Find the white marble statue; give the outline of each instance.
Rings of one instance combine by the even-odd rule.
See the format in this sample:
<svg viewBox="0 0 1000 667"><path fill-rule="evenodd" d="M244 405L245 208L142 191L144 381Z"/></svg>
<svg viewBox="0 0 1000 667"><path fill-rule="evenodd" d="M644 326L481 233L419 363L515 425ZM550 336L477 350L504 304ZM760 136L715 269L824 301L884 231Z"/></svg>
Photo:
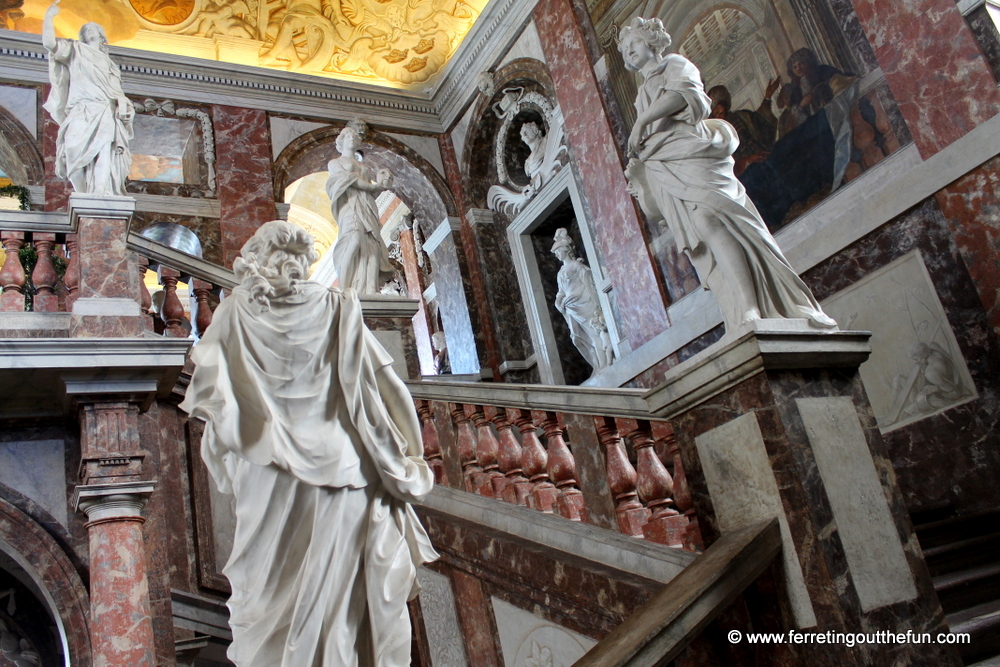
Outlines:
<svg viewBox="0 0 1000 667"><path fill-rule="evenodd" d="M406 387L390 368L392 360L363 323L360 303L354 294L304 280L316 258L312 237L294 224L281 220L265 223L243 248L233 267L240 283L215 311L213 322L191 356L196 368L181 409L206 422L201 454L220 491L235 494L236 529L231 555L224 571L234 590L228 603L233 637L228 655L237 667L402 667L410 665L411 634L406 602L417 594L416 567L437 557L410 504L421 500L433 487L433 477L422 456L421 427Z"/></svg>
<svg viewBox="0 0 1000 667"><path fill-rule="evenodd" d="M96 23L87 23L80 29L79 41L56 37L53 22L59 11L59 0L55 0L46 12L43 24L42 41L49 54L49 74L51 90L44 106L59 126L55 170L57 176L69 179L76 193L125 196L125 183L130 170L132 160L128 145L133 135L134 107L122 90L120 69L110 58L104 29Z"/></svg>
<svg viewBox="0 0 1000 667"><path fill-rule="evenodd" d="M564 317L571 333L572 342L587 362L592 366L594 374L613 363L613 350L591 269L575 256L573 243L565 228L558 228L551 251L561 260L562 264L557 276L558 291L555 300L555 306Z"/></svg>
<svg viewBox="0 0 1000 667"><path fill-rule="evenodd" d="M734 174L733 154L739 143L735 129L724 120L710 119L711 101L704 89L698 69L682 55L664 53L672 41L659 20L636 18L620 32L619 48L627 66L644 76L635 103L638 114L627 148L633 157L625 171L630 187L650 221L665 220L680 249L689 255L705 287L713 291L721 308L727 332L734 332L741 324L763 318L805 318L813 327L836 328L836 323L824 313L806 285L793 270Z"/></svg>
<svg viewBox="0 0 1000 667"><path fill-rule="evenodd" d="M336 146L341 155L328 163L329 177L326 188L332 203L332 214L339 227L338 237L332 249L334 266L342 289L353 287L360 295L377 294L383 285L395 276L387 248L381 237L381 227L375 196L391 187L392 177L388 170L381 169L372 177L371 170L359 160L357 155L365 125L359 121L352 121L339 134Z"/></svg>

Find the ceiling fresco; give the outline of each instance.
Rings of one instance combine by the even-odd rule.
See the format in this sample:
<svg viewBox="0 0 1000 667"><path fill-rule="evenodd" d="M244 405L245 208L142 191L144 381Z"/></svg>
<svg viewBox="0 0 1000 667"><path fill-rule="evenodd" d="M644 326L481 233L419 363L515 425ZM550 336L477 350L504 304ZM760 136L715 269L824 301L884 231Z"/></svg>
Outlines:
<svg viewBox="0 0 1000 667"><path fill-rule="evenodd" d="M112 45L270 68L399 88L420 89L430 84L451 58L489 0L62 0L55 24L60 37L76 37L84 22L93 21L103 24ZM10 29L40 34L47 0L25 0L21 6L0 10L0 22Z"/></svg>

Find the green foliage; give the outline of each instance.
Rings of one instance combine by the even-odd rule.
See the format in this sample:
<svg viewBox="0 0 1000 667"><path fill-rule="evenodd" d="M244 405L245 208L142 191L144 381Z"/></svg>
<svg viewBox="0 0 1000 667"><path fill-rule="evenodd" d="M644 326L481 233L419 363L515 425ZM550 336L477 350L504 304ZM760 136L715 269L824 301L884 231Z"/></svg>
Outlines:
<svg viewBox="0 0 1000 667"><path fill-rule="evenodd" d="M31 204L29 191L25 186L15 185L14 184L0 187L0 197L17 197L19 201L20 210L29 210Z"/></svg>

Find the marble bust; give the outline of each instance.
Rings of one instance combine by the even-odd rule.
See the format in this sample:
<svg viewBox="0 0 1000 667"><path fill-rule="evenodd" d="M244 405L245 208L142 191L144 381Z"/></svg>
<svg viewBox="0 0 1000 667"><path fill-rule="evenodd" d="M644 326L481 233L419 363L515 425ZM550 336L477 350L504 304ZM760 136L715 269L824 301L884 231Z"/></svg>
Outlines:
<svg viewBox="0 0 1000 667"><path fill-rule="evenodd" d="M235 495L236 526L231 555L223 571L234 589L228 604L233 637L228 656L237 667L312 667L319 664L352 666L403 667L410 664L411 631L406 602L417 594L416 567L438 557L410 504L421 501L433 488L433 477L422 456L421 429L410 394L390 366L392 359L363 324L360 303L352 290L343 291L303 280L316 257L312 237L292 223L279 220L265 223L244 246L233 267L240 283L215 311L212 324L191 355L196 368L181 408L206 423L201 454L219 491Z"/></svg>
<svg viewBox="0 0 1000 667"><path fill-rule="evenodd" d="M613 350L591 270L575 255L573 243L565 228L558 228L551 251L563 263L557 275L558 290L555 300L555 306L565 319L570 331L573 344L593 369L594 374L613 363Z"/></svg>
<svg viewBox="0 0 1000 667"><path fill-rule="evenodd" d="M627 66L644 77L635 101L638 116L627 143L631 159L625 171L630 190L651 222L664 221L672 233L679 249L689 256L704 286L715 293L728 334L750 321L769 318L800 319L818 329L836 329L836 322L826 315L785 257L734 173L734 154L739 142L735 128L724 120L709 118L712 106L696 66L680 54L666 54L672 40L658 19L636 18L620 32L619 49Z"/></svg>
<svg viewBox="0 0 1000 667"><path fill-rule="evenodd" d="M384 284L394 278L394 271L387 248L381 237L381 226L375 197L391 187L393 178L389 170L381 169L375 173L359 159L358 150L366 128L364 123L355 119L341 131L335 143L340 156L328 162L329 177L326 188L331 200L332 214L339 227L339 233L332 249L334 266L342 289L353 288L361 295L378 294Z"/></svg>
<svg viewBox="0 0 1000 667"><path fill-rule="evenodd" d="M104 29L97 23L87 23L80 29L79 40L56 38L53 22L59 11L59 0L55 0L46 12L43 24L42 42L49 53L49 75L51 90L44 106L58 125L55 171L57 176L69 179L76 193L125 196L125 184L132 162L129 144L133 134L134 107L122 90L120 69L110 58Z"/></svg>

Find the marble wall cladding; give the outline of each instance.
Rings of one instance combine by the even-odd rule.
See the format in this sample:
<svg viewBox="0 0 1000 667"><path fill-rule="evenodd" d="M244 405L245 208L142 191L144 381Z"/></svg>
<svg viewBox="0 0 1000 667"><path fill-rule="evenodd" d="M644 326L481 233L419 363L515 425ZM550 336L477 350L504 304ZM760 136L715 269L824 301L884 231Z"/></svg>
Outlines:
<svg viewBox="0 0 1000 667"><path fill-rule="evenodd" d="M936 633L945 628L943 618L891 464L858 374L850 369L811 369L803 371L768 371L753 376L703 402L672 420L706 544L714 542L727 527L713 495L711 477L701 456L701 437L738 420L753 420L766 453L766 461L780 496L780 506L796 549L818 630L857 631L861 628ZM898 536L908 577L916 590L916 600L899 586L874 609L863 603L857 587L865 581L865 572L855 572L838 525L849 518L836 513L844 508L830 501L831 486L849 494L854 473L818 463L814 448L826 446L817 433L817 420L800 406L816 407L814 403L848 405L857 423L853 437L862 438L861 449L871 456L877 484L888 505L889 532ZM829 647L805 646L793 648L797 664L824 665L856 664L875 665L960 665L957 653L949 646L867 645L830 652ZM794 622L789 616L784 623L786 628Z"/></svg>
<svg viewBox="0 0 1000 667"><path fill-rule="evenodd" d="M483 329L473 327L473 322L470 316L474 314L466 300L466 288L458 257L453 233L430 255L434 267L432 276L436 291L437 310L440 315L446 336L451 372L455 374L479 373L480 361L477 351L481 344L477 339L477 334L481 337Z"/></svg>
<svg viewBox="0 0 1000 667"><path fill-rule="evenodd" d="M63 526L67 526L67 504L64 469L65 449L63 439L49 439L29 442L0 442L0 482L18 491L34 501Z"/></svg>
<svg viewBox="0 0 1000 667"><path fill-rule="evenodd" d="M922 156L926 159L1000 111L1000 98L995 79L972 34L953 0L852 0L858 17L872 45L883 72ZM934 71L935 77L926 77L927 71Z"/></svg>
<svg viewBox="0 0 1000 667"><path fill-rule="evenodd" d="M998 339L990 320L997 310L985 311L977 292L977 276L971 276L961 248L974 248L969 256L981 262L976 269L986 275L996 258L975 245L982 239L988 248L990 222L981 231L972 223L965 234L952 232L936 201L930 199L802 275L821 302L911 252L918 250L969 373L979 397L883 435L909 508L914 511L946 503L963 512L995 506L1000 500L994 471L1000 468L998 448L1000 420L1000 376L997 372ZM945 196L944 201L969 220L974 214L965 211L966 201L961 186L954 196ZM990 220L989 193L983 203L984 219ZM973 174L964 187L976 188L979 180ZM973 203L981 196L972 194Z"/></svg>
<svg viewBox="0 0 1000 667"><path fill-rule="evenodd" d="M417 572L417 578L421 588L419 601L433 667L468 667L469 664L461 631L455 597L451 581L448 577L422 566Z"/></svg>
<svg viewBox="0 0 1000 667"><path fill-rule="evenodd" d="M230 267L243 245L263 223L276 218L275 200L273 191L269 131L266 111L255 110L216 105L212 109L217 155L217 188L221 214L221 235L224 265Z"/></svg>
<svg viewBox="0 0 1000 667"><path fill-rule="evenodd" d="M628 193L613 129L606 113L602 93L589 62L587 37L574 19L574 8L569 0L541 0L533 11L559 103L564 115L570 153L605 267L617 293L621 332L634 350L668 327L663 295L636 208Z"/></svg>
<svg viewBox="0 0 1000 667"><path fill-rule="evenodd" d="M401 379L419 379L421 375L412 319L408 318L377 317L365 316L364 320L365 324L373 333L393 359L392 368Z"/></svg>
<svg viewBox="0 0 1000 667"><path fill-rule="evenodd" d="M965 19L977 42L995 78L1000 80L1000 33L989 12L988 6L984 3L965 15Z"/></svg>
<svg viewBox="0 0 1000 667"><path fill-rule="evenodd" d="M43 115L42 126L42 152L44 156L44 167L45 173L44 182L46 196L44 210L49 211L68 211L68 203L72 188L68 180L58 178L55 173L56 140L59 127L47 112ZM47 97L50 86L46 86L43 93L43 97Z"/></svg>
<svg viewBox="0 0 1000 667"><path fill-rule="evenodd" d="M596 644L595 640L573 632L504 601L494 596L491 600L499 632L505 667L520 667L524 665L571 665L585 654L590 648Z"/></svg>
<svg viewBox="0 0 1000 667"><path fill-rule="evenodd" d="M133 215L130 230L140 232L150 225L160 222L167 222L177 224L187 228L195 233L202 244L203 259L222 266L224 261L221 234L221 224L219 219L146 212L137 212Z"/></svg>

